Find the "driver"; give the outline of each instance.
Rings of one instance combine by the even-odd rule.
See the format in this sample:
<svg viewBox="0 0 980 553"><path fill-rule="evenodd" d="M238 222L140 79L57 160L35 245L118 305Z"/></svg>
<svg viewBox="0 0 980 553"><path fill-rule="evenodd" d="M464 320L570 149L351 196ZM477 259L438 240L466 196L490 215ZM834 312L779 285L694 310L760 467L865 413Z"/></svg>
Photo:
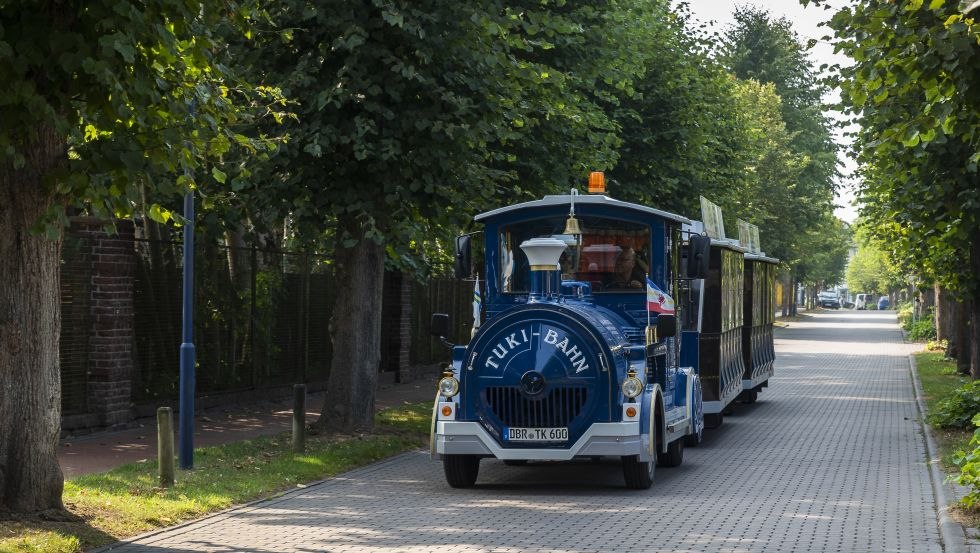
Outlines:
<svg viewBox="0 0 980 553"><path fill-rule="evenodd" d="M636 253L633 248L625 247L617 258L611 280L603 287L606 289L635 289L642 288L645 276L636 257Z"/></svg>

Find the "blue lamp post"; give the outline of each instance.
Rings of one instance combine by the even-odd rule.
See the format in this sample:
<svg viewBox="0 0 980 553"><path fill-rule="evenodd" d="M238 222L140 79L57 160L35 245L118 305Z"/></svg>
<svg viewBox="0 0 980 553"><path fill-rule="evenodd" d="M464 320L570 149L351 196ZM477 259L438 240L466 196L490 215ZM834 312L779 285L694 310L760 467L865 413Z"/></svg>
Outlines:
<svg viewBox="0 0 980 553"><path fill-rule="evenodd" d="M195 206L193 190L189 190L184 197L184 214L183 283L183 304L182 343L180 347L179 402L179 465L181 469L193 469L193 463L195 380L195 346L193 342L194 276L194 232ZM193 103L190 107L190 117L195 116Z"/></svg>

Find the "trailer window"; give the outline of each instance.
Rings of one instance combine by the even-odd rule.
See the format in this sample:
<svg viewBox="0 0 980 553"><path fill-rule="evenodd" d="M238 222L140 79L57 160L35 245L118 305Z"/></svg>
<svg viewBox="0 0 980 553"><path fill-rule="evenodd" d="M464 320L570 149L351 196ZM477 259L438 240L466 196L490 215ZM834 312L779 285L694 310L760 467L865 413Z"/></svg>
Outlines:
<svg viewBox="0 0 980 553"><path fill-rule="evenodd" d="M650 229L648 225L612 219L585 216L579 217L582 234L578 236L563 234L566 218L563 216L524 222L502 227L499 239L500 276L501 290L507 293L528 293L530 286L530 272L526 257L520 249L521 242L536 237L550 237L563 241L568 246L559 261L563 279L590 282L594 293L621 292L645 292L644 278L650 271Z"/></svg>

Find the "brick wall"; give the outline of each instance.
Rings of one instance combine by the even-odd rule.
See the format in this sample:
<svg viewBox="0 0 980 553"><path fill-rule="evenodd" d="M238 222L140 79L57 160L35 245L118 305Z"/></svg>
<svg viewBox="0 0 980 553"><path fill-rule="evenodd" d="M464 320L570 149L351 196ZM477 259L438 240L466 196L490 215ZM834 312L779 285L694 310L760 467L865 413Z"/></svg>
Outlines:
<svg viewBox="0 0 980 553"><path fill-rule="evenodd" d="M133 343L134 339L133 312L134 256L134 227L131 221L116 221L114 234L105 231L105 221L88 218L74 218L69 231L90 246L89 257L91 264L89 355L87 402L89 411L96 416L99 426L110 428L127 423L130 419L131 394L133 371Z"/></svg>

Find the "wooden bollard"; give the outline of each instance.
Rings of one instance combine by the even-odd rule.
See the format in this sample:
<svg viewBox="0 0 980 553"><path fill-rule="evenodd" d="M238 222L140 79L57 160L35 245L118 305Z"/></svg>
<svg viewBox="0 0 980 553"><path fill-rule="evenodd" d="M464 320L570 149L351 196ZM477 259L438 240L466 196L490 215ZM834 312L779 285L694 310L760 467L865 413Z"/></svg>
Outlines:
<svg viewBox="0 0 980 553"><path fill-rule="evenodd" d="M295 453L305 453L305 416L306 384L296 384L294 387L294 401L293 412L292 435L292 448Z"/></svg>
<svg viewBox="0 0 980 553"><path fill-rule="evenodd" d="M157 411L158 439L158 454L159 476L160 486L166 488L174 485L175 471L173 420L172 409L169 407L160 407Z"/></svg>

